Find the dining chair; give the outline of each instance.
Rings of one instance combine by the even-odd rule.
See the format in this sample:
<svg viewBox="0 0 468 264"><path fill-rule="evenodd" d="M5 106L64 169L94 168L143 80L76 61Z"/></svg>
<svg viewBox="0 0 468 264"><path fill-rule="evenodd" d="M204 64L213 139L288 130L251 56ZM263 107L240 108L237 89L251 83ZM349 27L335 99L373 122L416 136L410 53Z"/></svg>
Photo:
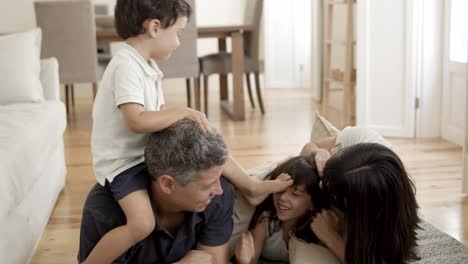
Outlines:
<svg viewBox="0 0 468 264"><path fill-rule="evenodd" d="M245 15L245 24L253 24L253 30L244 32L244 71L246 79L248 93L250 101L252 107L255 108L251 87L250 75L253 73L255 78L255 84L257 97L261 112L263 115L265 112L264 105L261 93L259 73L260 73L259 52L259 45L260 27L263 8L263 0L258 0L254 1L248 1L247 3ZM203 78L204 94L204 105L205 113L208 114L208 90L209 92L208 82L209 76L213 74L219 74L220 76L224 76L232 72L232 54L225 51L220 51L220 52L204 56L199 58L200 66L200 71ZM253 8L249 6L253 4Z"/></svg>
<svg viewBox="0 0 468 264"><path fill-rule="evenodd" d="M60 82L65 85L65 102L68 114L70 111L70 103L74 105L74 83L92 83L93 93L93 99L97 90L97 52L96 43L96 36L94 12L93 6L90 0L38 0L34 2L37 24L42 30L43 33L41 57L45 58L50 57L56 57L59 63L59 74Z"/></svg>
<svg viewBox="0 0 468 264"><path fill-rule="evenodd" d="M199 80L200 71L197 50L197 39L198 35L197 30L196 15L195 13L196 9L195 0L185 0L192 8L192 15L183 32L180 41L180 45L167 61L158 61L158 65L164 75L163 80L177 78L185 78L186 83L187 101L188 108L192 106L191 85L191 79L193 79L194 87L194 97L195 109L200 109L200 78Z"/></svg>
<svg viewBox="0 0 468 264"><path fill-rule="evenodd" d="M102 69L106 68L112 57L111 51L111 47L110 43L97 43L97 50L98 66L104 68ZM109 15L109 6L106 4L94 4L94 10L96 23L96 27L99 27L98 22L101 21L97 18L102 17L108 17Z"/></svg>

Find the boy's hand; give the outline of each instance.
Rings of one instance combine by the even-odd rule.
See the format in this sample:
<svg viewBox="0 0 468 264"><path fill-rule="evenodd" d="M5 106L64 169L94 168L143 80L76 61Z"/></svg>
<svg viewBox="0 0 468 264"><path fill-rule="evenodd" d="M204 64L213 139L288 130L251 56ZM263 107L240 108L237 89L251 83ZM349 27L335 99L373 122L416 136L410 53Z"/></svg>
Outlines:
<svg viewBox="0 0 468 264"><path fill-rule="evenodd" d="M210 132L213 130L210 125L208 120L207 119L205 114L199 111L189 108L185 108L185 113L186 111L185 117L194 121L198 123L202 129L203 129Z"/></svg>

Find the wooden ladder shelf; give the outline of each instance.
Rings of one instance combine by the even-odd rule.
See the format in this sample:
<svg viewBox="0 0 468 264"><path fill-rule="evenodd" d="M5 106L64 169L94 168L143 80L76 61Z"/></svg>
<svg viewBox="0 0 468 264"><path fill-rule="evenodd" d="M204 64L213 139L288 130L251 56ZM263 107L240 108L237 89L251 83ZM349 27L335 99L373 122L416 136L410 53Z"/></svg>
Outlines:
<svg viewBox="0 0 468 264"><path fill-rule="evenodd" d="M325 15L324 32L323 89L322 108L322 114L331 121L341 128L350 125L355 125L356 119L355 87L356 81L356 71L354 68L354 55L356 42L354 38L354 14L355 0L346 0L338 1L324 0ZM336 15L336 6L344 6L346 9L346 23L345 40L339 40L333 39L334 16ZM332 69L332 55L338 47L345 48L345 60L343 69ZM342 100L338 103L332 104L332 97L339 98L341 93Z"/></svg>

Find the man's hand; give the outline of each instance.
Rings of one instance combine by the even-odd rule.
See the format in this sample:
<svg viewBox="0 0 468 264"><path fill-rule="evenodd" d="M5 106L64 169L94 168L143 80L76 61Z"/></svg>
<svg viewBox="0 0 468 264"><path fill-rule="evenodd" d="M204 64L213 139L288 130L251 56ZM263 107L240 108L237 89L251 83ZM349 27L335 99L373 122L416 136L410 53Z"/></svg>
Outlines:
<svg viewBox="0 0 468 264"><path fill-rule="evenodd" d="M235 254L237 263L242 264L250 264L255 255L255 253L254 242L253 237L250 231L246 231L248 232L243 233L241 237L237 243L235 249Z"/></svg>
<svg viewBox="0 0 468 264"><path fill-rule="evenodd" d="M330 159L331 155L330 154L327 150L319 148L316 153L315 156L315 162L317 167L318 173L320 177L323 177L323 173L325 166L326 162Z"/></svg>
<svg viewBox="0 0 468 264"><path fill-rule="evenodd" d="M199 250L192 250L188 252L186 256L179 261L173 264L216 264L215 261L214 257L209 253L205 251Z"/></svg>

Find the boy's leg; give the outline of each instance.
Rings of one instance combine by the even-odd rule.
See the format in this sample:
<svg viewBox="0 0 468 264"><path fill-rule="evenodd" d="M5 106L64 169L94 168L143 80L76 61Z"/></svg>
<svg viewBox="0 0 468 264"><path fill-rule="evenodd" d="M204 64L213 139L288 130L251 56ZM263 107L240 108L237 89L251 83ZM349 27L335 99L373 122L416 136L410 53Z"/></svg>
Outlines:
<svg viewBox="0 0 468 264"><path fill-rule="evenodd" d="M264 181L250 177L242 167L230 156L224 167L223 175L245 196L249 203L255 206L259 204L270 194L275 192L279 192L284 190L293 184L293 182L289 176L282 175L275 180L268 180Z"/></svg>
<svg viewBox="0 0 468 264"><path fill-rule="evenodd" d="M149 196L147 190L139 190L129 194L120 200L118 202L125 214L127 220L127 224L113 229L103 236L89 255L84 263L88 264L91 263L111 263L135 244L144 239L155 229L155 220Z"/></svg>

